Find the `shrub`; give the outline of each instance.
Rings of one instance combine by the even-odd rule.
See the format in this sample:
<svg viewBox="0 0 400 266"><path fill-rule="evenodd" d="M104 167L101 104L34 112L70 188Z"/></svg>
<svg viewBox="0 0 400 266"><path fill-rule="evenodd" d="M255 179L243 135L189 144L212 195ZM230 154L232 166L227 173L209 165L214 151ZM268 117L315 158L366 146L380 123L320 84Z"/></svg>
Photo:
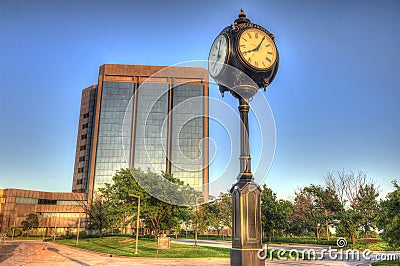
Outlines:
<svg viewBox="0 0 400 266"><path fill-rule="evenodd" d="M22 235L22 230L17 227L10 227L7 231L7 233L6 231L7 236L12 237L13 233L13 229L14 231L14 237L18 237L18 236Z"/></svg>

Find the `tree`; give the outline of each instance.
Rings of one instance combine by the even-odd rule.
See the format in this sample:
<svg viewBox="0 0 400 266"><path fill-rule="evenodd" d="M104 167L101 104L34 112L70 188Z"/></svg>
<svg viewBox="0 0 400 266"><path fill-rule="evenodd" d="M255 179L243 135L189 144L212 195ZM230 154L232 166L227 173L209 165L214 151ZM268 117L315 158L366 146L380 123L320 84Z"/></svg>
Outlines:
<svg viewBox="0 0 400 266"><path fill-rule="evenodd" d="M353 170L347 173L343 170L341 171L337 171L336 175L329 171L325 177L326 187L337 195L338 199L342 206L342 210L336 215L339 221L338 230L338 234L344 234L352 238L352 244L355 244L355 239L360 228L363 230L367 239L370 228L374 227L374 218L377 207L377 203L376 199L379 194L377 189L372 180L368 178L366 173L362 171L358 171L357 175Z"/></svg>
<svg viewBox="0 0 400 266"><path fill-rule="evenodd" d="M267 235L270 243L275 231L284 231L289 229L289 218L292 214L292 204L288 201L280 200L278 201L275 193L269 188L264 184L262 189L261 196L261 214L262 226L264 231Z"/></svg>
<svg viewBox="0 0 400 266"><path fill-rule="evenodd" d="M379 193L373 183L371 184L367 184L360 188L358 194L356 198L356 204L353 208L359 212L361 218L360 220L360 224L364 233L367 242L368 239L368 232L372 229L376 228L375 218L377 214L379 207L377 199L379 197Z"/></svg>
<svg viewBox="0 0 400 266"><path fill-rule="evenodd" d="M121 169L113 176L113 184L106 184L105 188L100 189L101 193L110 203L113 207L114 216L118 215L120 217L119 221L128 224L132 222L137 211L137 205L134 198L128 195L132 193L141 197L141 218L146 226L153 232L155 236L158 235L159 230L176 228L177 224L181 222L182 212L187 211L187 207L170 204L151 195L157 195L163 197L168 197L173 202L180 202L184 203L189 201L195 195L200 194L188 186L184 186L183 182L169 174L163 173L162 176L149 171L145 172L138 169ZM176 185L180 185L179 189Z"/></svg>
<svg viewBox="0 0 400 266"><path fill-rule="evenodd" d="M101 194L95 194L95 196L92 202L89 206L88 211L88 215L90 219L90 221L88 225L88 228L92 230L98 230L99 232L99 236L101 239L104 228L105 229L110 227L112 217L111 210L112 210L110 202L105 199Z"/></svg>
<svg viewBox="0 0 400 266"><path fill-rule="evenodd" d="M400 207L400 187L395 180L393 183L395 190L392 192L388 193L385 200L380 202L380 209L379 213L377 217L377 224L379 229L383 230L382 237L394 248L400 248L400 211L399 213Z"/></svg>
<svg viewBox="0 0 400 266"><path fill-rule="evenodd" d="M344 235L350 237L353 245L355 244L355 239L357 236L360 225L362 218L361 213L351 208L348 209L344 210L338 215L340 222L338 226L337 235Z"/></svg>
<svg viewBox="0 0 400 266"><path fill-rule="evenodd" d="M213 227L217 232L219 238L220 231L225 227L232 228L232 199L230 193L223 193L221 192L219 196L215 201L207 203L204 205L206 213L208 213L209 226Z"/></svg>
<svg viewBox="0 0 400 266"><path fill-rule="evenodd" d="M27 233L27 237L28 235L29 230L30 230L35 227L38 227L39 223L37 214L31 213L26 218L26 219L21 222L21 226Z"/></svg>
<svg viewBox="0 0 400 266"><path fill-rule="evenodd" d="M217 212L219 217L220 223L222 227L227 227L231 229L232 229L232 200L231 195L229 192L225 193L221 192L219 196L216 200L215 203L217 207Z"/></svg>
<svg viewBox="0 0 400 266"><path fill-rule="evenodd" d="M320 197L321 192L322 188L312 185L309 187L305 187L296 193L294 204L294 220L302 230L302 235L310 231L314 231L316 238L320 238L321 232L323 228L322 225L325 224L326 218L323 206L323 201Z"/></svg>
<svg viewBox="0 0 400 266"><path fill-rule="evenodd" d="M336 214L342 210L342 206L336 194L332 189L328 188L324 188L320 186L315 185L311 185L304 188L304 191L308 193L312 196L313 203L312 209L315 209L319 216L322 214L317 211L321 211L323 216L322 221L325 226L325 230L328 241L330 237L329 230L329 226L335 223Z"/></svg>
<svg viewBox="0 0 400 266"><path fill-rule="evenodd" d="M273 229L274 231L276 225L277 207L276 195L273 191L264 184L262 188L262 191L260 196L261 200L261 215L262 227L264 231L267 235L269 240L269 242L271 242L273 233Z"/></svg>

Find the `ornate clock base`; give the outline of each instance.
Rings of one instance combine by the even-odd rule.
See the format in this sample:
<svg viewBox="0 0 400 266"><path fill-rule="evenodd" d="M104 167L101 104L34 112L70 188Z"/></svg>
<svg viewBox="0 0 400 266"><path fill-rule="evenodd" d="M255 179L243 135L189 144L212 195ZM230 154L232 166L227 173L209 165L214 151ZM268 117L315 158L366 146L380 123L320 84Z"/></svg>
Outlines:
<svg viewBox="0 0 400 266"><path fill-rule="evenodd" d="M249 182L238 182L232 189L233 224L232 225L233 232L232 239L232 248L230 252L231 262L231 266L260 266L265 264L265 261L258 258L258 253L262 248L261 214L260 199L261 190L257 183L251 181Z"/></svg>
<svg viewBox="0 0 400 266"><path fill-rule="evenodd" d="M231 257L230 265L233 266L264 266L265 264L265 260L263 260L259 259L257 254L259 250L243 249L233 249L233 247L230 251L230 259Z"/></svg>

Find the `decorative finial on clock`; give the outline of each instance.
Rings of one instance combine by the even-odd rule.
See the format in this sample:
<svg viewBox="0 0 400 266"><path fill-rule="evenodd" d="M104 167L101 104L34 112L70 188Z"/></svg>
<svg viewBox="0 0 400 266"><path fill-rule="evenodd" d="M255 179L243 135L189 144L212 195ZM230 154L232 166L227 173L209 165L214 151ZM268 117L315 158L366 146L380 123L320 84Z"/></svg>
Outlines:
<svg viewBox="0 0 400 266"><path fill-rule="evenodd" d="M241 8L239 16L239 18L242 17L246 17L246 15L244 11L244 8Z"/></svg>
<svg viewBox="0 0 400 266"><path fill-rule="evenodd" d="M235 20L235 24L248 23L250 23L250 21L246 16L245 11L244 13L244 8L241 8L240 13L238 16L238 19Z"/></svg>

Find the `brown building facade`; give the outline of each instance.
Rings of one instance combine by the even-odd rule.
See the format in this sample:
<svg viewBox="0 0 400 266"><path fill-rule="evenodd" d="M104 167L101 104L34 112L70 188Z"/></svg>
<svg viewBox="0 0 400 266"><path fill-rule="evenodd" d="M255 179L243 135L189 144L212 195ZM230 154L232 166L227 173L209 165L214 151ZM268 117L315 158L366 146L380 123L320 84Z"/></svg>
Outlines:
<svg viewBox="0 0 400 266"><path fill-rule="evenodd" d="M99 70L98 84L87 88L83 90L82 96L73 182L72 188L73 192L85 192L90 200L96 190L108 183L112 183L112 177L116 171L122 168L139 168L143 170L149 169L154 172L163 172L170 173L196 189L208 195L208 141L202 141L208 138L208 73L206 69L186 67L174 67L106 64L101 66Z"/></svg>
<svg viewBox="0 0 400 266"><path fill-rule="evenodd" d="M29 214L35 214L38 216L39 226L30 233L38 235L47 235L76 233L78 229L78 224L80 221L80 226L84 231L84 223L85 215L83 211L85 202L85 193L50 192L16 189L0 189L0 225L1 233L5 233L10 227L21 227L21 222L26 219Z"/></svg>

